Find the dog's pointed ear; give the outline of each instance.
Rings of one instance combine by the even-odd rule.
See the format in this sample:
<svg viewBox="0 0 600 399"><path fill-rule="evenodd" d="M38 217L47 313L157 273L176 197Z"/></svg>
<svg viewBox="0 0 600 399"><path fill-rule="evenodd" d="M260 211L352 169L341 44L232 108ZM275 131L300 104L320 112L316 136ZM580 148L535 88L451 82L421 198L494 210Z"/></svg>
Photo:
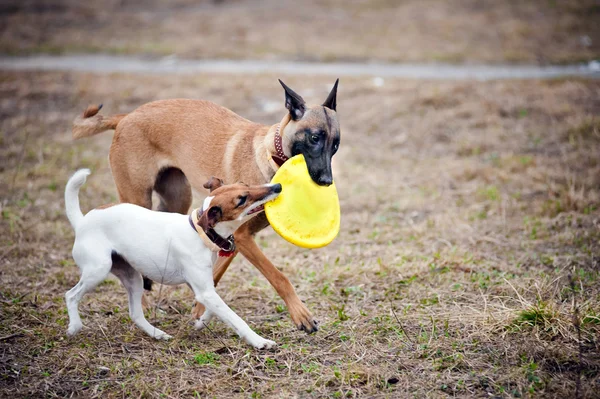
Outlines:
<svg viewBox="0 0 600 399"><path fill-rule="evenodd" d="M336 104L337 90L339 81L339 77L335 83L332 89L324 103L322 105L335 111L336 111L336 107L337 103Z"/></svg>
<svg viewBox="0 0 600 399"><path fill-rule="evenodd" d="M221 207L217 205L211 207L203 213L198 222L204 231L214 228L217 223L221 221L223 213Z"/></svg>
<svg viewBox="0 0 600 399"><path fill-rule="evenodd" d="M207 189L211 192L220 187L224 184L223 180L213 176L202 186Z"/></svg>
<svg viewBox="0 0 600 399"><path fill-rule="evenodd" d="M280 80L279 79L280 84L281 84L285 91L285 106L288 110L291 116L292 120L296 121L302 118L305 112L306 108L304 99L296 93Z"/></svg>

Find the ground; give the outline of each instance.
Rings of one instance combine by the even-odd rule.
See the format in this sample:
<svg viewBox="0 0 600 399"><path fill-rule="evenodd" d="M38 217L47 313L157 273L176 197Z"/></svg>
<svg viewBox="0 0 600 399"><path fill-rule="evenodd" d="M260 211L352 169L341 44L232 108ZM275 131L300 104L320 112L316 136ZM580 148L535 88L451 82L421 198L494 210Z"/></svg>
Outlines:
<svg viewBox="0 0 600 399"><path fill-rule="evenodd" d="M391 62L500 63L575 63L600 58L600 6L596 0L532 0L528 1L510 0L402 0L310 0L299 2L291 0L150 0L114 0L82 2L77 0L4 0L0 6L0 51L13 54L110 52L118 54L175 55L187 58L232 58L291 59L315 61L354 61L375 60Z"/></svg>
<svg viewBox="0 0 600 399"><path fill-rule="evenodd" d="M279 343L278 350L253 351L220 322L213 323L210 331L196 332L191 325L192 296L187 288L154 288L153 299L158 305L147 316L176 339L158 343L145 335L128 319L126 294L116 279L109 280L82 301L83 332L73 338L66 338L67 315L62 295L78 281L78 270L69 253L74 235L64 215L62 196L67 177L77 168L88 167L93 171L81 193L83 210L117 199L107 162L111 132L74 143L70 138L70 122L90 103L104 102L104 114L126 112L150 100L174 97L208 98L258 122L274 123L284 114L283 93L275 76L148 76L1 72L0 77L1 180L0 303L0 395L8 397L44 396L249 397L484 397L573 397L576 392L591 398L600 388L600 292L599 285L600 189L600 82L591 80L504 81L480 83L389 80L380 88L369 78L341 80L338 101L343 140L333 166L343 214L340 236L326 249L308 250L293 247L269 229L258 236L261 247L289 278L320 323L320 331L312 336L296 330L282 301L257 270L246 261L237 258L218 288L220 294L258 333ZM323 101L333 81L327 77L287 78L286 82L311 102Z"/></svg>
<svg viewBox="0 0 600 399"><path fill-rule="evenodd" d="M579 79L467 82L358 78L342 78L337 98L342 142L334 161L334 174L342 209L341 233L331 245L317 250L298 249L267 228L257 239L267 255L288 277L321 325L318 333L309 336L294 327L283 302L255 268L238 257L217 288L221 296L257 333L278 343L277 350L254 351L218 320L206 331L194 331L191 318L192 296L187 288L154 287L148 319L176 338L169 342L156 342L145 335L129 320L125 290L113 277L84 299L80 309L85 328L76 337L66 338L67 316L63 294L78 281L79 274L70 254L74 236L64 214L63 191L68 177L79 167L93 170L80 195L84 211L117 199L107 160L112 132L73 143L70 134L71 121L90 104L104 103L104 114L128 112L151 100L178 97L209 99L257 122L275 124L285 113L279 77L311 103L323 102L336 76L213 75L174 76L0 71L0 397L328 397L557 397L597 397L600 385L600 81ZM233 1L99 1L4 1L0 6L0 52L11 54L89 52L204 58L542 64L587 61L600 57L599 7L596 1L357 1Z"/></svg>

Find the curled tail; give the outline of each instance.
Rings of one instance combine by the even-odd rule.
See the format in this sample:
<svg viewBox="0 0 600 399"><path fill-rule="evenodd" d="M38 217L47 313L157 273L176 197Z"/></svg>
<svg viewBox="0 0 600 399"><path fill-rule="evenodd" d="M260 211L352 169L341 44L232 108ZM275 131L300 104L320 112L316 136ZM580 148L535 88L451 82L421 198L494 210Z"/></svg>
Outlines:
<svg viewBox="0 0 600 399"><path fill-rule="evenodd" d="M79 198L78 196L80 187L85 183L87 176L91 173L89 169L80 169L74 173L74 174L68 181L65 190L65 207L67 216L74 230L83 218L83 215L80 209Z"/></svg>
<svg viewBox="0 0 600 399"><path fill-rule="evenodd" d="M98 105L92 105L87 108L82 115L78 116L73 122L72 131L73 138L76 139L87 137L109 130L115 130L120 121L128 114L119 114L108 117L97 114L102 107L102 104Z"/></svg>

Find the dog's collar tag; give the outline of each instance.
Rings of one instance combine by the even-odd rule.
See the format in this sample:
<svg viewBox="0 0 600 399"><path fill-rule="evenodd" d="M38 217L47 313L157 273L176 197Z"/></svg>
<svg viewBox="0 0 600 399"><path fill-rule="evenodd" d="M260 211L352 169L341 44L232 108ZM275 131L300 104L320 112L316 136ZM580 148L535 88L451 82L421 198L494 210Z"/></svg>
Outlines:
<svg viewBox="0 0 600 399"><path fill-rule="evenodd" d="M216 243L220 248L218 255L222 257L228 257L232 256L235 252L235 247L234 236L230 235L227 239L225 239L219 235L213 229L209 229L209 233L215 233L211 235L207 234L212 241ZM220 243L217 243L217 238Z"/></svg>
<svg viewBox="0 0 600 399"><path fill-rule="evenodd" d="M220 249L218 255L222 257L228 257L232 256L235 252L235 244L233 235L231 235L227 240L228 244L229 242L228 249Z"/></svg>
<svg viewBox="0 0 600 399"><path fill-rule="evenodd" d="M280 134L280 124L278 124L276 130L274 137L274 145L276 154L271 156L273 160L280 168L289 158L285 154L283 150L282 136Z"/></svg>
<svg viewBox="0 0 600 399"><path fill-rule="evenodd" d="M191 226L198 234L206 246L213 252L218 252L218 255L224 257L228 257L233 255L235 251L235 243L233 235L231 235L226 239L219 235L213 228L206 231L200 226L199 221L203 213L202 209L198 208L189 215L189 222Z"/></svg>

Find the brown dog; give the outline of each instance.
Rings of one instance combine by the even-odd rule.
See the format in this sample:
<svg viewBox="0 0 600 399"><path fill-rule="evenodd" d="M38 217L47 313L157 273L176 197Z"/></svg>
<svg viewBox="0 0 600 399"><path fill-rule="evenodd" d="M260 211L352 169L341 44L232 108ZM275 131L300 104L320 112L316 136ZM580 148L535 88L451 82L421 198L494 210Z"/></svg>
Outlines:
<svg viewBox="0 0 600 399"><path fill-rule="evenodd" d="M159 210L186 214L192 203L192 187L201 192L204 182L211 176L221 176L226 183L243 182L252 185L268 183L280 165L289 157L299 154L304 154L311 179L321 186L332 184L331 159L339 147L340 130L336 112L337 80L323 105L307 107L303 98L280 81L285 91L285 104L288 112L279 123L269 126L253 123L227 109L207 101L178 99L151 102L140 107L131 113L107 117L97 114L101 106L91 106L73 123L73 137L77 139L90 136L111 129L116 129L110 150L109 161L121 202L131 203L152 209L152 190L156 191L160 198ZM310 332L318 331L317 324L309 311L298 297L289 281L264 255L254 241L253 235L269 225L263 213L240 227L234 234L238 249L267 279L287 305L292 319L300 329ZM234 257L219 258L214 270L214 283L218 283ZM194 309L194 317L200 317L205 310L198 302Z"/></svg>

